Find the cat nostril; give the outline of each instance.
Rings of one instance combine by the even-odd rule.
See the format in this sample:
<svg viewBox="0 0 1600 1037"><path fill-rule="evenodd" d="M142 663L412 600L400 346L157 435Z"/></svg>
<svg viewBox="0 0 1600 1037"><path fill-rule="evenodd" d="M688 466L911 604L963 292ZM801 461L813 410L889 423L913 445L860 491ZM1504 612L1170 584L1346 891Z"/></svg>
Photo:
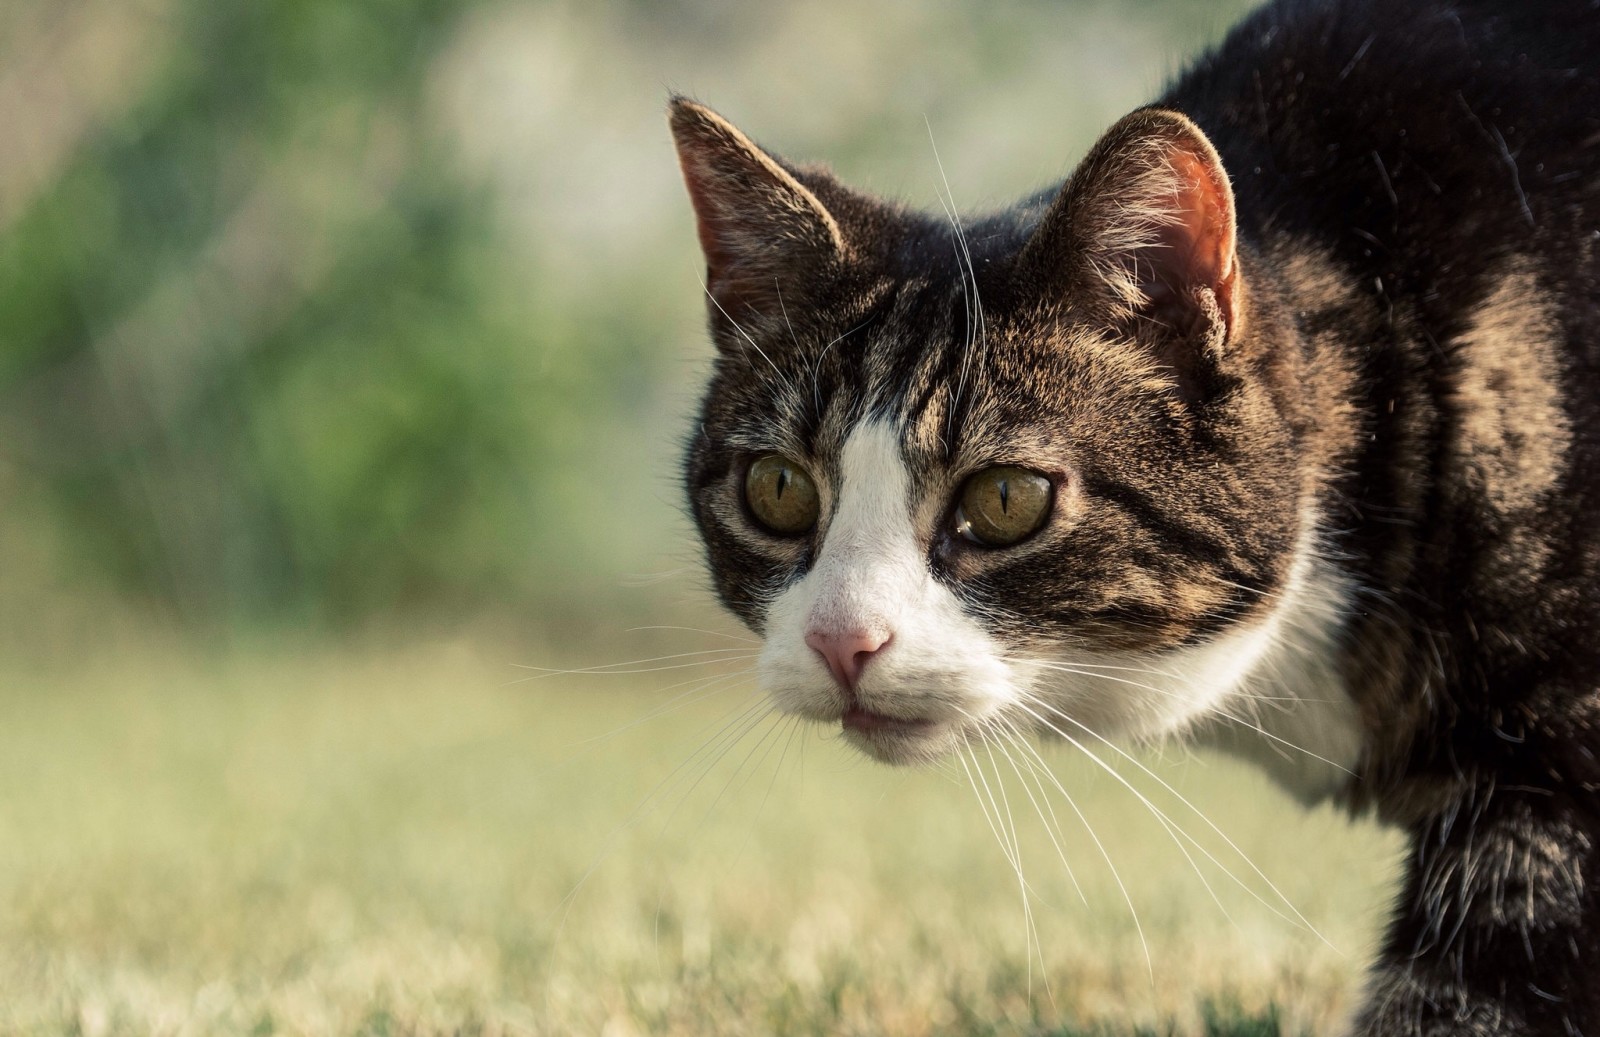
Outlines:
<svg viewBox="0 0 1600 1037"><path fill-rule="evenodd" d="M892 640L892 634L879 634L862 631L851 631L843 633L827 633L812 630L805 637L805 643L820 655L837 683L848 691L853 691L868 661Z"/></svg>

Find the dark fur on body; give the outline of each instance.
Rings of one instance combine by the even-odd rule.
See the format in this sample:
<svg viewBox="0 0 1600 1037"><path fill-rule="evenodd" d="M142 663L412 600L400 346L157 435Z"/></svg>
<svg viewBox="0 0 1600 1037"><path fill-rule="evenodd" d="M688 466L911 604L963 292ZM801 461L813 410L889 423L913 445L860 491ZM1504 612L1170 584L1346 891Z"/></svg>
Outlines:
<svg viewBox="0 0 1600 1037"><path fill-rule="evenodd" d="M1283 588L1291 552L1313 516L1322 550L1356 586L1355 608L1340 632L1338 666L1360 713L1364 753L1342 796L1411 832L1409 870L1357 1030L1369 1034L1600 1034L1600 500L1600 4L1486 2L1273 3L1248 19L1157 102L1192 119L1219 153L1237 204L1240 298L1233 300L1234 335L1221 347L1170 313L1127 304L1093 257L1117 216L1127 143L1148 129L1137 117L1117 124L1064 187L966 227L969 257L948 223L853 194L820 170L790 170L836 220L841 249L799 270L786 250L740 252L750 278L713 283L712 330L722 352L688 461L689 493L724 601L759 630L764 601L806 567L827 526L809 541L766 543L735 515L740 458L775 449L829 471L845 431L865 413L896 417L921 500L949 500L968 474L992 463L1023 464L1059 477L1056 521L1021 550L995 554L932 533L928 564L1000 638L1020 648L1084 641L1131 652L1195 643L1260 613ZM680 142L719 132L683 103L673 113Z"/></svg>

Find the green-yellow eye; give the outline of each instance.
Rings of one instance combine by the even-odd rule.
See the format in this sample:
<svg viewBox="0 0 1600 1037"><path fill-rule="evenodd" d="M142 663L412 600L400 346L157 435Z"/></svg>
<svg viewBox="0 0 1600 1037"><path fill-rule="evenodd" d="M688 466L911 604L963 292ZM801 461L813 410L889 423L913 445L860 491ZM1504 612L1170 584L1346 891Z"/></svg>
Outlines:
<svg viewBox="0 0 1600 1037"><path fill-rule="evenodd" d="M757 458L749 467L745 481L745 497L751 512L760 523L774 533L791 536L806 532L814 526L819 514L819 499L815 484L807 472L794 461L777 454L768 454Z"/></svg>
<svg viewBox="0 0 1600 1037"><path fill-rule="evenodd" d="M1013 466L999 466L978 472L968 479L962 489L954 517L955 531L969 541L991 547L1003 547L1018 543L1042 527L1050 514L1053 490L1051 481L1041 474Z"/></svg>

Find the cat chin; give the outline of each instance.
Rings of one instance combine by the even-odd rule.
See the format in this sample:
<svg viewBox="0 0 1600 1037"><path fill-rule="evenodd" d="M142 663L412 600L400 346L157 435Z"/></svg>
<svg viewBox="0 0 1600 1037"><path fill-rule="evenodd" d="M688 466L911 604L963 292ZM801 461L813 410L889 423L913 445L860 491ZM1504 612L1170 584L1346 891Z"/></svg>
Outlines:
<svg viewBox="0 0 1600 1037"><path fill-rule="evenodd" d="M896 766L932 765L957 751L969 741L959 724L933 722L915 727L900 727L865 728L842 726L844 740L861 752L879 762Z"/></svg>
<svg viewBox="0 0 1600 1037"><path fill-rule="evenodd" d="M777 669L763 674L762 684L777 710L839 731L844 741L875 760L897 766L933 763L969 745L981 742L984 719L1001 711L1009 691L990 682L974 682L969 674L921 671L909 679L899 675L891 682L883 675L848 694L832 684L819 681L811 669Z"/></svg>

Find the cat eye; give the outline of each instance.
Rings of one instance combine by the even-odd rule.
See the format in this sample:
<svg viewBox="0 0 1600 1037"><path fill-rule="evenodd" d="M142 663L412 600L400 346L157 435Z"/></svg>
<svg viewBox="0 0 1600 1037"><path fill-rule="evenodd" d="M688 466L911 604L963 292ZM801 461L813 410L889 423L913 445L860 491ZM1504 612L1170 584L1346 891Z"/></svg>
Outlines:
<svg viewBox="0 0 1600 1037"><path fill-rule="evenodd" d="M1052 481L1041 474L1013 466L999 466L978 472L969 478L963 486L953 518L955 532L970 542L989 547L1004 547L1018 543L1041 528L1050 513L1053 493Z"/></svg>
<svg viewBox="0 0 1600 1037"><path fill-rule="evenodd" d="M745 481L745 498L751 513L762 526L779 535L794 536L810 530L816 523L819 513L819 498L815 484L807 472L794 461L777 454L768 454L757 458L748 468Z"/></svg>

